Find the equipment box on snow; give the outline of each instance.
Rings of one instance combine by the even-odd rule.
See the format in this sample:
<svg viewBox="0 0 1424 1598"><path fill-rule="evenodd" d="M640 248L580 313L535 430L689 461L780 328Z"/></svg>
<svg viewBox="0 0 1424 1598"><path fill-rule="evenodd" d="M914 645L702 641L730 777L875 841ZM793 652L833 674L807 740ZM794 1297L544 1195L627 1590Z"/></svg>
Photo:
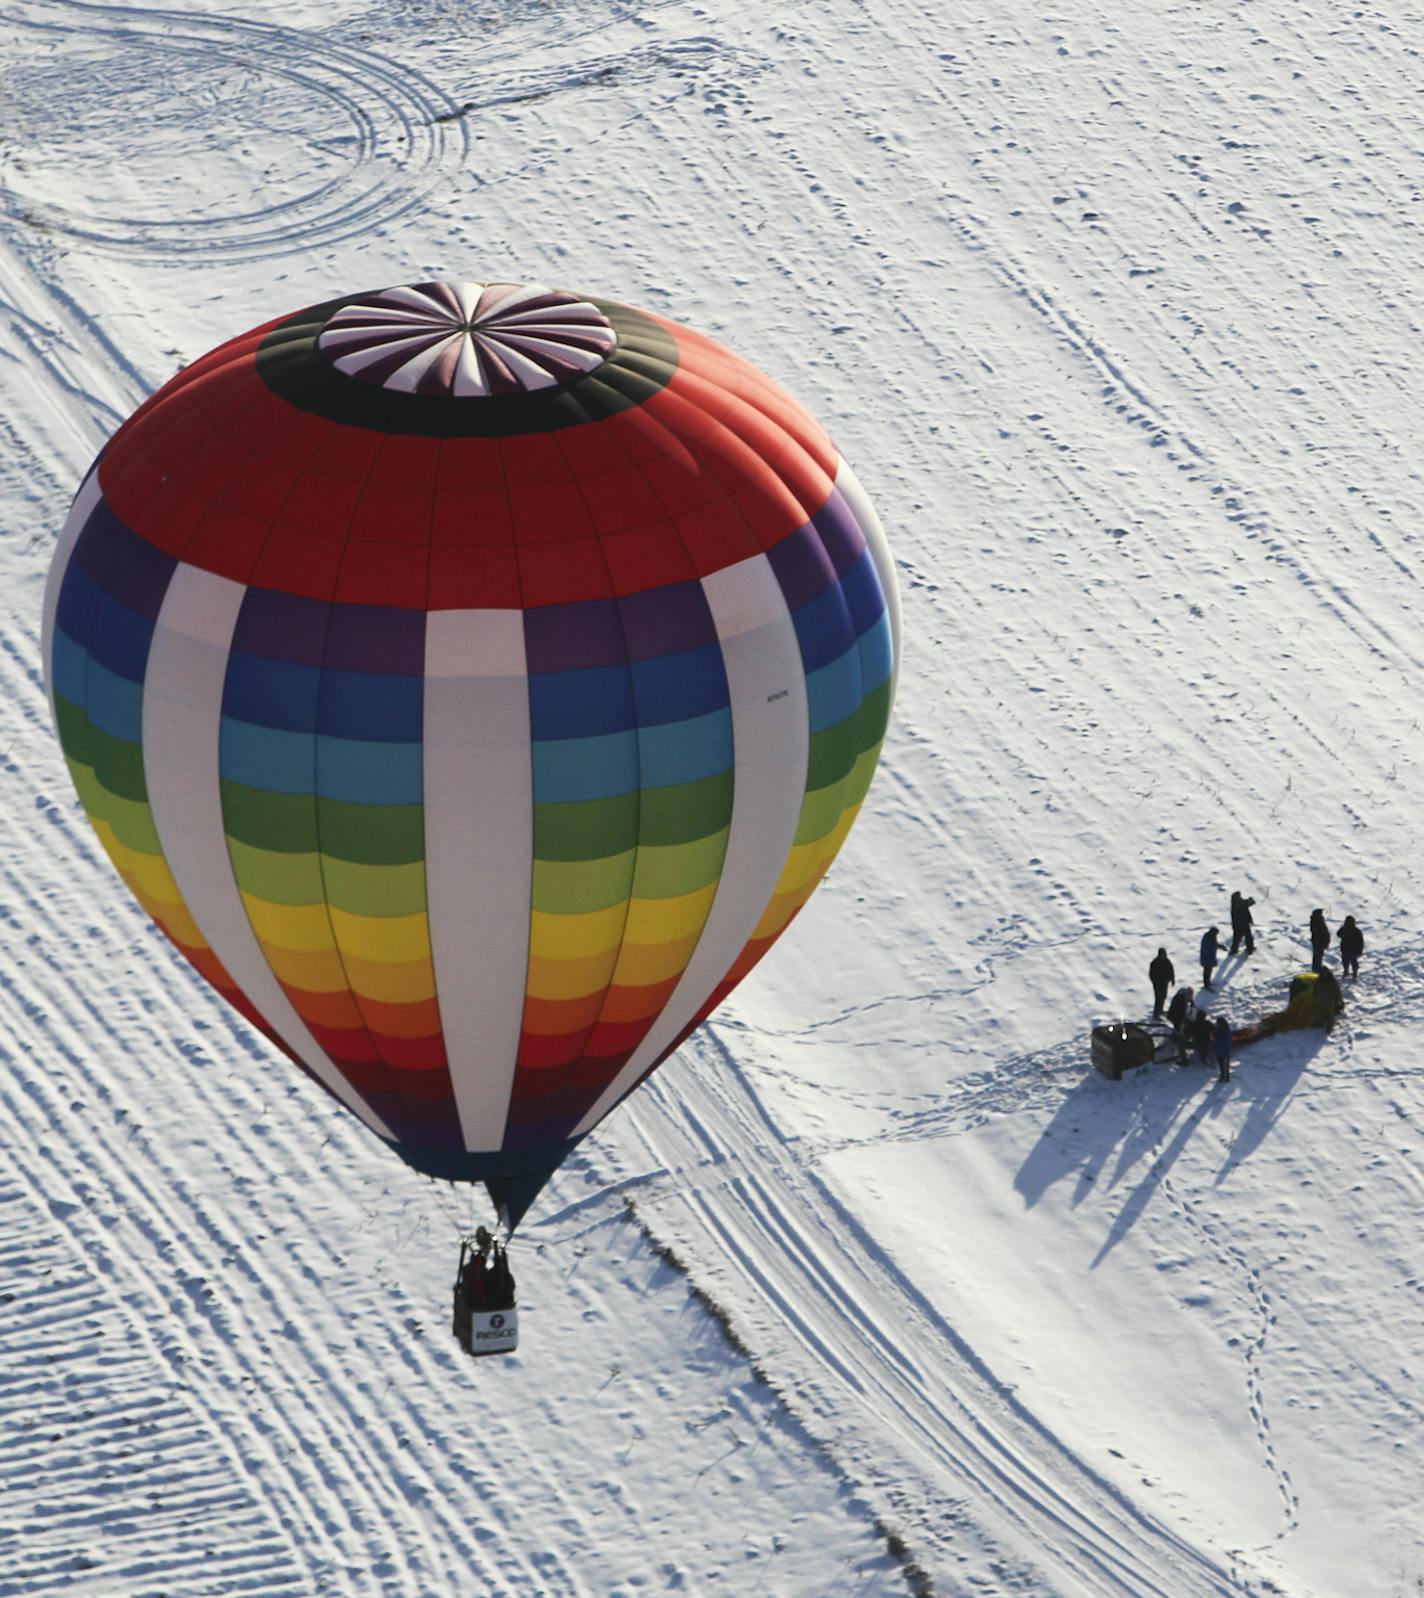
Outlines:
<svg viewBox="0 0 1424 1598"><path fill-rule="evenodd" d="M1091 1060L1097 1070L1112 1080L1120 1080L1124 1070L1138 1067L1153 1061L1157 1042L1151 1033L1138 1024L1121 1022L1093 1028L1091 1036Z"/></svg>

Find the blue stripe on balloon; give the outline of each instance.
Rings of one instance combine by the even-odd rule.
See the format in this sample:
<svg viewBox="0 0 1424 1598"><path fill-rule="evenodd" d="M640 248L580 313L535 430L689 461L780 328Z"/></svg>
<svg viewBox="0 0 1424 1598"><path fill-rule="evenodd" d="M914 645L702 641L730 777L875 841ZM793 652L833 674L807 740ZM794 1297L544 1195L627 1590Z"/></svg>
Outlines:
<svg viewBox="0 0 1424 1598"><path fill-rule="evenodd" d="M78 707L82 707L85 700L85 675L89 656L87 650L71 638L67 632L57 627L54 633L51 655L51 686L55 695Z"/></svg>
<svg viewBox="0 0 1424 1598"><path fill-rule="evenodd" d="M112 672L140 684L144 679L154 624L150 618L137 614L108 594L100 605L95 616L89 647L91 658Z"/></svg>
<svg viewBox="0 0 1424 1598"><path fill-rule="evenodd" d="M839 585L835 585L793 612L792 616L804 667L808 675L840 657L855 640L855 630L847 603Z"/></svg>
<svg viewBox="0 0 1424 1598"><path fill-rule="evenodd" d="M359 741L322 735L317 737L316 791L321 798L370 805L402 805L421 804L424 795L423 746L420 742Z"/></svg>
<svg viewBox="0 0 1424 1598"><path fill-rule="evenodd" d="M318 714L318 726L321 733L340 738L381 742L418 742L422 739L424 687L423 678L375 673L323 669L320 680Z"/></svg>
<svg viewBox="0 0 1424 1598"><path fill-rule="evenodd" d="M295 732L257 725L225 715L220 724L220 770L224 777L248 787L282 794L307 795L313 791L315 751L315 739L309 731Z"/></svg>
<svg viewBox="0 0 1424 1598"><path fill-rule="evenodd" d="M142 690L140 685L105 668L90 657L85 677L84 707L92 724L110 736L134 743L141 742Z"/></svg>
<svg viewBox="0 0 1424 1598"><path fill-rule="evenodd" d="M807 675L806 682L810 726L813 733L837 724L857 710L863 698L859 647L853 643L838 659Z"/></svg>
<svg viewBox="0 0 1424 1598"><path fill-rule="evenodd" d="M871 554L867 550L844 575L840 583L857 633L864 634L884 615L886 607L884 591Z"/></svg>
<svg viewBox="0 0 1424 1598"><path fill-rule="evenodd" d="M628 793L639 787L638 736L633 730L586 738L536 740L532 745L533 797L539 803L584 801L608 798Z"/></svg>
<svg viewBox="0 0 1424 1598"><path fill-rule="evenodd" d="M222 714L256 725L312 734L316 731L318 693L321 677L320 669L266 658L233 649L229 652L222 707Z"/></svg>
<svg viewBox="0 0 1424 1598"><path fill-rule="evenodd" d="M720 643L634 663L631 667L639 726L682 721L716 711L730 703Z"/></svg>
<svg viewBox="0 0 1424 1598"><path fill-rule="evenodd" d="M79 567L71 562L62 581L56 613L56 627L63 630L71 640L86 650L92 633L95 617L103 596L103 590Z"/></svg>
<svg viewBox="0 0 1424 1598"><path fill-rule="evenodd" d="M638 736L641 786L647 788L672 787L706 778L728 770L734 761L731 709L724 708L706 715L679 722L641 727Z"/></svg>
<svg viewBox="0 0 1424 1598"><path fill-rule="evenodd" d="M888 614L883 612L878 622L861 636L859 643L863 692L869 694L886 682L893 673L893 643Z"/></svg>
<svg viewBox="0 0 1424 1598"><path fill-rule="evenodd" d="M629 731L637 725L629 667L619 666L532 675L528 678L531 734L534 740L575 738Z"/></svg>

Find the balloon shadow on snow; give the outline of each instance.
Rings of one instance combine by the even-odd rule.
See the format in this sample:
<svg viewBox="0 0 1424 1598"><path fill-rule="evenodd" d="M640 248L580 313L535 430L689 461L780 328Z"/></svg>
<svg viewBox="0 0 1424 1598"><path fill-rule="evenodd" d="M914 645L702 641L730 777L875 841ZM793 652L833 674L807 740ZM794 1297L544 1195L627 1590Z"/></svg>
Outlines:
<svg viewBox="0 0 1424 1598"><path fill-rule="evenodd" d="M1219 1083L1215 1065L1154 1063L1114 1083L1085 1067L1085 1078L1070 1091L1015 1176L1014 1187L1030 1209L1058 1182L1072 1178L1076 1183L1069 1202L1074 1209L1096 1193L1116 1189L1140 1170L1137 1182L1118 1211L1091 1266L1100 1264L1140 1219L1198 1127L1217 1116L1235 1099L1247 1101L1247 1115L1215 1180L1218 1185L1262 1143L1286 1109L1300 1075L1325 1041L1324 1033L1308 1031L1262 1041L1233 1062L1231 1081Z"/></svg>

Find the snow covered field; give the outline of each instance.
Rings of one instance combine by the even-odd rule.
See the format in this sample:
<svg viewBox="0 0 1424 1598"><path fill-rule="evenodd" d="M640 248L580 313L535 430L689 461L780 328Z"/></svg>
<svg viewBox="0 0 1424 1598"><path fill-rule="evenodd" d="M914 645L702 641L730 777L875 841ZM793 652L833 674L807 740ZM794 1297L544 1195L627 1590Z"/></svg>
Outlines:
<svg viewBox="0 0 1424 1598"><path fill-rule="evenodd" d="M910 1L413 0L178 8L0 0L0 1583L9 1595L636 1595L1406 1598L1423 1592L1424 1099L1419 635L1421 18L1402 4L918 6ZM333 293L441 275L550 282L644 305L704 329L763 366L823 419L875 499L900 561L907 647L895 723L871 801L823 890L737 997L559 1175L516 1240L525 1340L512 1359L470 1363L448 1336L448 1283L469 1200L401 1169L205 990L127 900L80 811L49 728L39 664L39 596L67 501L101 442L151 388L229 334ZM1088 1026L1147 1008L1146 963L1165 942L1182 976L1234 887L1257 897L1258 954L1226 966L1216 1006L1240 1018L1278 1007L1315 905L1365 927L1363 974L1337 1033L1258 1044L1226 1088L1160 1065L1115 1085L1087 1071Z"/></svg>

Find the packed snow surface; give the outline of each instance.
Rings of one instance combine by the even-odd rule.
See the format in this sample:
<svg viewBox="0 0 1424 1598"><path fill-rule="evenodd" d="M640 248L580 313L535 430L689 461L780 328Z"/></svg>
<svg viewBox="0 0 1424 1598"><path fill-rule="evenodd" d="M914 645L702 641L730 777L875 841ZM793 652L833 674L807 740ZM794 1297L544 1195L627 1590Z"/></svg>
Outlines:
<svg viewBox="0 0 1424 1598"><path fill-rule="evenodd" d="M926 5L907 0L387 0L169 7L5 0L0 35L0 1594L197 1598L212 1594L736 1595L1397 1598L1422 1591L1424 1075L1419 834L1424 648L1418 629L1421 201L1418 16L1401 3ZM828 883L752 981L562 1172L516 1239L524 1343L508 1360L469 1362L448 1335L448 1284L469 1200L406 1172L202 987L126 897L82 816L49 728L39 661L40 591L68 500L103 439L178 366L262 319L344 291L443 276L547 282L643 305L703 329L755 360L821 416L875 498L899 559L907 639L896 721L871 799ZM1214 1005L1239 1019L1279 1006L1313 907L1358 916L1369 942L1340 1027L1256 1045L1228 1085L1160 1064L1114 1085L1087 1068L1089 1025L1147 1008L1146 963L1163 943L1191 981L1197 941L1237 887L1257 898L1258 953L1225 964Z"/></svg>

